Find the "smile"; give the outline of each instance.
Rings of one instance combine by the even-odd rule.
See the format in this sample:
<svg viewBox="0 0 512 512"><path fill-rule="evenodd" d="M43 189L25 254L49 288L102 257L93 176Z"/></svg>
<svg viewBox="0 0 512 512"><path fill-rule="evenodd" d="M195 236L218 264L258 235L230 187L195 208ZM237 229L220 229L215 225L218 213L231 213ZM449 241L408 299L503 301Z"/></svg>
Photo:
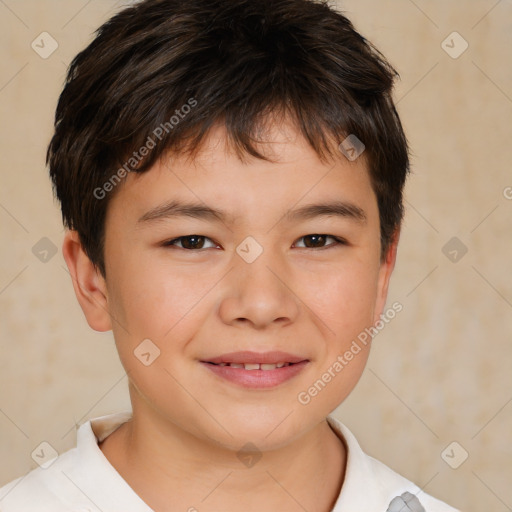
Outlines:
<svg viewBox="0 0 512 512"><path fill-rule="evenodd" d="M296 363L281 362L276 364L266 363L219 363L215 365L220 366L229 366L232 368L243 368L246 370L264 370L262 371L274 370L277 368L281 368ZM215 364L214 362L209 364Z"/></svg>
<svg viewBox="0 0 512 512"><path fill-rule="evenodd" d="M220 379L245 388L259 389L270 388L280 385L298 375L310 363L309 359L296 355L278 351L260 353L247 351L226 354L200 361L201 364Z"/></svg>

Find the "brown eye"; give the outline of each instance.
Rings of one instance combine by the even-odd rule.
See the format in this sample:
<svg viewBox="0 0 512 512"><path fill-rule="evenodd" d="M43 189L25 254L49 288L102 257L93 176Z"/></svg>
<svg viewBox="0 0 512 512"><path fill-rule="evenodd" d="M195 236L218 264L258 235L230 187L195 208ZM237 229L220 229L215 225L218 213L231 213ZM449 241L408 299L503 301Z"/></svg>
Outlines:
<svg viewBox="0 0 512 512"><path fill-rule="evenodd" d="M321 248L332 247L340 245L344 245L347 243L340 238L329 235L321 234L310 234L312 235L307 235L299 239L304 241L305 248ZM326 240L330 238L336 241L335 242L327 245L325 245Z"/></svg>
<svg viewBox="0 0 512 512"><path fill-rule="evenodd" d="M207 237L199 235L189 235L177 238L164 243L163 246L177 246L177 243L181 243L181 248L188 250L199 250L204 248L205 243L206 239L212 241Z"/></svg>
<svg viewBox="0 0 512 512"><path fill-rule="evenodd" d="M316 248L320 246L323 247L325 243L325 242L328 237L324 235L308 235L304 237L305 242L305 246L309 248Z"/></svg>
<svg viewBox="0 0 512 512"><path fill-rule="evenodd" d="M191 236L183 237L182 240L182 246L186 249L202 249L204 245L205 241L205 237L193 235Z"/></svg>

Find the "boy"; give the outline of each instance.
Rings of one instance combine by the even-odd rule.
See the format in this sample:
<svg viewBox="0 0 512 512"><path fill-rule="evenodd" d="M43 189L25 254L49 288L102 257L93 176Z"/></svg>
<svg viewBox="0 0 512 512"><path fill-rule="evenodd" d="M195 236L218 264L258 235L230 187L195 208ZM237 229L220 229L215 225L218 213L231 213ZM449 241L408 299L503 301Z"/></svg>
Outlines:
<svg viewBox="0 0 512 512"><path fill-rule="evenodd" d="M92 419L78 428L77 447L0 489L0 508L3 512L62 511L174 512L179 511L440 512L455 511L363 452L348 429L329 414L348 396L364 370L371 340L361 335L383 321L389 281L394 267L402 217L402 190L409 167L407 142L390 95L396 72L343 16L322 3L309 0L146 0L127 8L100 27L96 39L73 60L57 108L54 133L46 158L67 229L62 249L77 297L90 326L99 332L112 329L122 364L127 372L133 411Z"/></svg>

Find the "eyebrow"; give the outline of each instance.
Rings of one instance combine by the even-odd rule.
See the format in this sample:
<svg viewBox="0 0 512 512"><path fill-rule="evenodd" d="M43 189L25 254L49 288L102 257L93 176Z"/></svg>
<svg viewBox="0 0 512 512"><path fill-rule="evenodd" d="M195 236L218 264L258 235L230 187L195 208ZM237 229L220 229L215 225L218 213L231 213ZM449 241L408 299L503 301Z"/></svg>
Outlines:
<svg viewBox="0 0 512 512"><path fill-rule="evenodd" d="M224 211L216 209L200 203L185 203L174 200L158 206L148 211L138 219L138 223L143 223L149 221L153 221L162 220L175 217L190 217L205 220L220 222L232 221L236 219Z"/></svg>
<svg viewBox="0 0 512 512"><path fill-rule="evenodd" d="M307 220L323 216L336 216L350 219L362 224L367 222L367 217L365 211L355 204L345 201L338 200L332 202L317 204L312 204L306 205L297 209L288 211L285 215L285 217L288 221Z"/></svg>
<svg viewBox="0 0 512 512"><path fill-rule="evenodd" d="M198 203L185 203L174 200L158 206L150 210L141 216L136 223L140 224L178 217L190 217L202 220L207 220L224 223L234 223L238 217L221 210ZM319 217L334 216L346 218L362 224L366 223L367 219L365 211L357 205L346 201L338 200L325 203L309 204L296 209L287 211L283 217L288 222L308 220Z"/></svg>

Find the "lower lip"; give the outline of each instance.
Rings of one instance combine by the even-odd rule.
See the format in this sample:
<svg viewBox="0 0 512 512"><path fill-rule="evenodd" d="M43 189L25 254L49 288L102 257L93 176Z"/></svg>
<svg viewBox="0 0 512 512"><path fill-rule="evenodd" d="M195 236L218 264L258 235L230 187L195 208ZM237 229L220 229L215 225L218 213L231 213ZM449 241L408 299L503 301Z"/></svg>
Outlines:
<svg viewBox="0 0 512 512"><path fill-rule="evenodd" d="M281 384L300 373L309 362L308 360L297 363L272 370L246 370L243 368L233 368L229 366L221 366L203 362L201 364L220 377L246 388L270 388Z"/></svg>

